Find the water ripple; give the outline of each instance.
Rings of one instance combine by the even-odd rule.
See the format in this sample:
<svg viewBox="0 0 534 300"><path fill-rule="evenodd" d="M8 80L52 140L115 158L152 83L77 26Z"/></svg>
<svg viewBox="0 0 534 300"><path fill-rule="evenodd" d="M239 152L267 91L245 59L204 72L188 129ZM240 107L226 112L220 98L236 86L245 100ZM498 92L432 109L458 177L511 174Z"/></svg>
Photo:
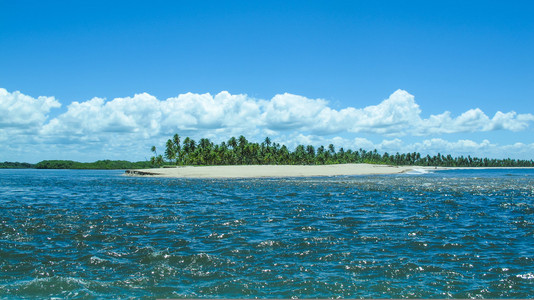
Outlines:
<svg viewBox="0 0 534 300"><path fill-rule="evenodd" d="M534 298L534 179L532 171L455 171L389 176L344 176L327 178L219 180L142 178L121 177L119 171L89 171L1 170L0 175L0 285L0 297L20 297L108 298L125 297L174 298L218 297L321 298L335 297L396 298Z"/></svg>

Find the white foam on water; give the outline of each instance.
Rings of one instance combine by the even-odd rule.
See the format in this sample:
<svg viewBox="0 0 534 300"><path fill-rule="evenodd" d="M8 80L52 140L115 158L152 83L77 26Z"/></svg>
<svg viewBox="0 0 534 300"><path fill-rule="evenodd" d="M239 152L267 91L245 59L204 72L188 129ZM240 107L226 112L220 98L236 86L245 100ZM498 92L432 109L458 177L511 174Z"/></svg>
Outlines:
<svg viewBox="0 0 534 300"><path fill-rule="evenodd" d="M428 169L417 168L419 169L414 169L407 172L404 174L415 175L420 175L434 173Z"/></svg>
<svg viewBox="0 0 534 300"><path fill-rule="evenodd" d="M527 273L525 274L520 274L516 275L516 277L524 279L534 279L534 273Z"/></svg>

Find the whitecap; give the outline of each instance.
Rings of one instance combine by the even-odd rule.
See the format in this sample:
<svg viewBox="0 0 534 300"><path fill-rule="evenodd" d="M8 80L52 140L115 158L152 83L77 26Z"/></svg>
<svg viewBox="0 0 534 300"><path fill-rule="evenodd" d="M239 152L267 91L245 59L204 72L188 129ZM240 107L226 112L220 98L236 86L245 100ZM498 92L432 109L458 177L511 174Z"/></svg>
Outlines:
<svg viewBox="0 0 534 300"><path fill-rule="evenodd" d="M408 171L404 173L406 174L413 175L420 175L434 173L428 169L418 168Z"/></svg>
<svg viewBox="0 0 534 300"><path fill-rule="evenodd" d="M520 274L516 275L516 277L524 279L534 279L534 273L527 273L525 274Z"/></svg>

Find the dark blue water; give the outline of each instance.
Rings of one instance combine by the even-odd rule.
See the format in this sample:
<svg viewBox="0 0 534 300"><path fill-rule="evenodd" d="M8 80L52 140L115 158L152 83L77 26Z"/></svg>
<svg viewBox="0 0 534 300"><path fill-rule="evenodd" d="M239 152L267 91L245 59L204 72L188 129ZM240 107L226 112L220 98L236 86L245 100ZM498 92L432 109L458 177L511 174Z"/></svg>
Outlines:
<svg viewBox="0 0 534 300"><path fill-rule="evenodd" d="M26 170L0 170L0 297L137 298L223 297L228 298L325 298L330 297L417 298L534 298L534 170L445 171L421 175L364 176L296 179L171 179L122 177L122 171Z"/></svg>

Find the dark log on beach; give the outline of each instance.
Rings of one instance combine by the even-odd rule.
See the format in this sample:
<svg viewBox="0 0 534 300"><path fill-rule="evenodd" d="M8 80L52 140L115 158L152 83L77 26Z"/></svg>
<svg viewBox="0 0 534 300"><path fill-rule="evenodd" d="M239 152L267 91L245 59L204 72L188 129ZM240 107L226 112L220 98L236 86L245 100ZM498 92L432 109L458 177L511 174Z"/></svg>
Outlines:
<svg viewBox="0 0 534 300"><path fill-rule="evenodd" d="M125 175L132 176L147 176L158 175L162 175L158 173L156 173L143 171L135 170L126 170L125 173Z"/></svg>

